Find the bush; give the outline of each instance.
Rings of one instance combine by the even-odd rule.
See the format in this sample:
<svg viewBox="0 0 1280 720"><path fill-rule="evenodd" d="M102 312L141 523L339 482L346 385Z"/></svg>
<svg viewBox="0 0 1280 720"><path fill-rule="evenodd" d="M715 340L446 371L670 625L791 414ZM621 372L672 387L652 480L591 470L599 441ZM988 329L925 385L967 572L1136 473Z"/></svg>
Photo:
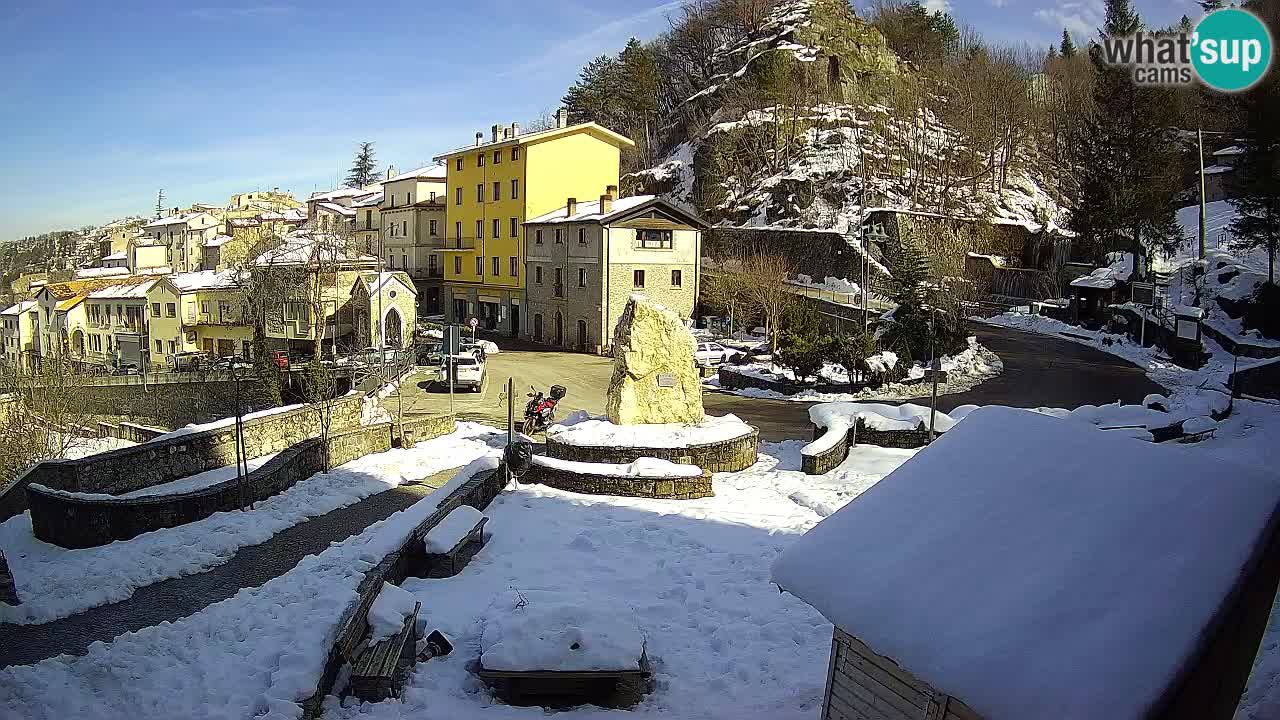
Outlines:
<svg viewBox="0 0 1280 720"><path fill-rule="evenodd" d="M1245 307L1242 322L1244 329L1257 329L1265 338L1280 339L1280 286L1269 283L1263 283L1254 293Z"/></svg>
<svg viewBox="0 0 1280 720"><path fill-rule="evenodd" d="M784 330L779 337L778 351L773 360L778 364L791 370L798 381L816 376L830 354L831 346L831 339L814 328L799 327L801 328Z"/></svg>

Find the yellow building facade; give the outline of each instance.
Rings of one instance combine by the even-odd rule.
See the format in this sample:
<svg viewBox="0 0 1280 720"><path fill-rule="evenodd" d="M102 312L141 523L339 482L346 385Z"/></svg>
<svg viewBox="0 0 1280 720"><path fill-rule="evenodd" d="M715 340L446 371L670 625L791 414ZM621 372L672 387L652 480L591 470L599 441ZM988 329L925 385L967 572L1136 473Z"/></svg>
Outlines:
<svg viewBox="0 0 1280 720"><path fill-rule="evenodd" d="M608 186L618 184L621 148L635 146L631 140L594 123L565 126L561 115L561 126L544 131L522 134L518 126L492 126L488 143L478 133L475 145L456 149L434 158L447 166L443 309L449 322L465 322L474 316L484 328L517 336L527 322L520 310L524 302L525 272L523 225L526 220L564 206L568 198L594 199Z"/></svg>

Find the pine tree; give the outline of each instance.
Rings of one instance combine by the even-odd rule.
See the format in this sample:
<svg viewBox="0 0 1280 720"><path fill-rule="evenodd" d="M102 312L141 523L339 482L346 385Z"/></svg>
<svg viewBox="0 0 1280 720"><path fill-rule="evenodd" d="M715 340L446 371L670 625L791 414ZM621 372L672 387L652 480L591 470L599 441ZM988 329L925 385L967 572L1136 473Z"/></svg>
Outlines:
<svg viewBox="0 0 1280 720"><path fill-rule="evenodd" d="M1198 0L1198 3L1203 10L1207 13L1224 8L1226 3L1221 0Z"/></svg>
<svg viewBox="0 0 1280 720"><path fill-rule="evenodd" d="M373 142L361 142L352 166L345 181L346 187L360 188L377 181L376 165L374 157Z"/></svg>
<svg viewBox="0 0 1280 720"><path fill-rule="evenodd" d="M1129 0L1105 0L1105 19L1103 28L1099 29L1099 34L1107 37L1131 35L1137 32L1141 27L1141 21L1136 11Z"/></svg>
<svg viewBox="0 0 1280 720"><path fill-rule="evenodd" d="M1073 42L1070 32L1064 28L1060 47L1060 54L1065 58L1073 58L1076 54L1076 48Z"/></svg>
<svg viewBox="0 0 1280 720"><path fill-rule="evenodd" d="M1265 249L1268 255L1268 284L1275 285L1275 260L1280 247L1280 80L1275 73L1269 73L1262 82L1244 93L1241 100L1245 110L1248 136L1243 145L1245 152L1233 173L1233 197L1229 200L1239 214L1230 227L1235 238L1234 247Z"/></svg>

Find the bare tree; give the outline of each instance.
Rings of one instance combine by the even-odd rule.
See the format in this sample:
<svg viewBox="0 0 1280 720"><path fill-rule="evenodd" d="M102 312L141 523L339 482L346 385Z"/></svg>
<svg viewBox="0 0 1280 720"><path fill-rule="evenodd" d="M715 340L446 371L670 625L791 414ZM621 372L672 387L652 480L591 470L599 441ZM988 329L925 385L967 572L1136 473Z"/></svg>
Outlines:
<svg viewBox="0 0 1280 720"><path fill-rule="evenodd" d="M760 309L765 319L765 327L770 337L772 351L776 352L782 317L787 306L796 299L796 295L786 286L786 280L793 272L793 266L789 260L782 256L757 252L744 257L742 263L744 277L749 283L750 296Z"/></svg>
<svg viewBox="0 0 1280 720"><path fill-rule="evenodd" d="M750 278L745 274L742 259L737 257L718 261L715 271L707 273L701 289L702 301L712 308L727 315L729 322L728 334L735 332L738 324L754 310Z"/></svg>
<svg viewBox="0 0 1280 720"><path fill-rule="evenodd" d="M86 426L92 419L83 400L83 377L72 362L61 353L43 359L37 367L27 370L12 364L0 364L0 449L0 485L13 479L28 467L44 460L66 458L85 448L90 442Z"/></svg>

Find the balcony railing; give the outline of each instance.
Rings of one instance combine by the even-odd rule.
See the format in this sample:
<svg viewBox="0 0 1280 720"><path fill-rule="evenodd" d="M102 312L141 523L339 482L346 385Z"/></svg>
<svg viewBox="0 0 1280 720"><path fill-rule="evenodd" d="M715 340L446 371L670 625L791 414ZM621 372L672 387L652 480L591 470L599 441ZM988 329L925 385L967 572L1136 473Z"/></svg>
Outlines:
<svg viewBox="0 0 1280 720"><path fill-rule="evenodd" d="M441 249L445 251L463 251L476 249L477 243L475 238L454 238L443 241Z"/></svg>

